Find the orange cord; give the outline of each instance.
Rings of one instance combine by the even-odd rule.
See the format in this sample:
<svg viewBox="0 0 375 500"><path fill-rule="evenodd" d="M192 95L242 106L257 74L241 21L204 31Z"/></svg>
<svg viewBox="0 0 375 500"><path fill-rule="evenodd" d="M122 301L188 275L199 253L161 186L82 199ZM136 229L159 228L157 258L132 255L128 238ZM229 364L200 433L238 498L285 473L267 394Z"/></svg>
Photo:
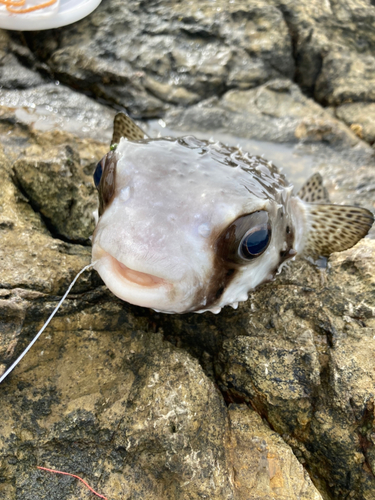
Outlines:
<svg viewBox="0 0 375 500"><path fill-rule="evenodd" d="M58 1L56 0L50 0L44 3L40 4L27 8L20 9L18 8L15 9L14 7L19 7L25 4L26 0L0 0L0 4L6 5L7 10L12 13L18 14L22 14L32 12L36 10L43 9L52 5Z"/></svg>
<svg viewBox="0 0 375 500"><path fill-rule="evenodd" d="M104 500L108 500L106 497L98 493L89 486L88 483L78 476L73 474L68 473L43 467L37 466L37 468L46 471L59 474L66 475L73 477L77 479L83 483L91 492L100 498Z"/></svg>
<svg viewBox="0 0 375 500"><path fill-rule="evenodd" d="M0 3L8 6L21 6L25 4L25 0L0 0Z"/></svg>

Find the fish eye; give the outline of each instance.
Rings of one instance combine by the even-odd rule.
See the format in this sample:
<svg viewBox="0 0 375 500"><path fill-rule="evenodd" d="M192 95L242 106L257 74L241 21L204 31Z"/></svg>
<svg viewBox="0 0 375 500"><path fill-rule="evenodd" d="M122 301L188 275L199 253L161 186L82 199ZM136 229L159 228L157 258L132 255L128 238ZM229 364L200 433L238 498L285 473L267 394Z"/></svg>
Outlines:
<svg viewBox="0 0 375 500"><path fill-rule="evenodd" d="M93 177L96 189L97 188L98 188L102 175L103 171L101 161L97 163L97 165L94 172Z"/></svg>
<svg viewBox="0 0 375 500"><path fill-rule="evenodd" d="M266 250L271 240L272 231L268 212L264 210L263 210L241 216L231 223L221 234L217 240L216 245L216 251L219 257L225 262L230 262L235 265L244 265L249 261L258 257Z"/></svg>
<svg viewBox="0 0 375 500"><path fill-rule="evenodd" d="M247 260L250 260L257 257L263 253L267 248L270 242L271 232L270 228L268 224L261 224L254 227L247 231L241 241L238 249L240 257Z"/></svg>

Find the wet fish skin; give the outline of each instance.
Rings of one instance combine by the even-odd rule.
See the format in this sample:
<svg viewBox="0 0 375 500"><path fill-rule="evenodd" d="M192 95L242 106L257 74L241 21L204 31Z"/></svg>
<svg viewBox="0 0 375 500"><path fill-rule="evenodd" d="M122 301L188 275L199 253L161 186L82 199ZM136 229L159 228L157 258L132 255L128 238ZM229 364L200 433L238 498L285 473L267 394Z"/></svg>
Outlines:
<svg viewBox="0 0 375 500"><path fill-rule="evenodd" d="M95 267L107 285L117 296L131 303L169 313L201 312L208 311L218 313L225 304L237 307L237 303L247 299L249 292L261 284L272 279L285 262L298 254L325 255L351 247L368 232L373 222L373 215L363 208L338 206L330 204L320 176L315 175L301 190L299 196L293 195L293 187L271 162L220 143L199 140L193 137L150 139L126 115L120 114L115 119L113 143L119 143L97 166L101 173L98 183L100 217L94 233L92 259L96 262Z"/></svg>

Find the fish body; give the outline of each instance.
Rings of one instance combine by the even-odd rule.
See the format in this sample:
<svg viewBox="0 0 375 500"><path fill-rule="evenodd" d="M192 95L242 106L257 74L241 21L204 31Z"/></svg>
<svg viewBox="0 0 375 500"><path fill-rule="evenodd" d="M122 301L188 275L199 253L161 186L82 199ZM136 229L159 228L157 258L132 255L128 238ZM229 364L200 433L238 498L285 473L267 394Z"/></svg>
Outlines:
<svg viewBox="0 0 375 500"><path fill-rule="evenodd" d="M248 293L264 282L270 281L286 261L302 254L328 255L332 252L349 248L367 233L373 222L372 214L363 208L330 205L320 177L316 175L306 184L298 196L293 195L293 187L271 162L222 144L199 140L193 137L150 139L124 114L118 120L126 136L120 138L115 124L114 139L118 144L115 150L108 153L98 165L94 175L99 193L99 220L93 236L92 259L99 274L113 293L127 302L168 313L202 312L207 311L218 313L225 304L236 308L238 303L247 299Z"/></svg>

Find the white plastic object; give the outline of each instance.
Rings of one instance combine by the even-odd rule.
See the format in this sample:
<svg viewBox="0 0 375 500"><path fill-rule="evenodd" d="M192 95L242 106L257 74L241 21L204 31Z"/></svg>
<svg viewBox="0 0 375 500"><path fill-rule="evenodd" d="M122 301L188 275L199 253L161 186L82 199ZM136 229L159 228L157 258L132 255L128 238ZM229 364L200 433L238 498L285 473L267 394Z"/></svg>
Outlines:
<svg viewBox="0 0 375 500"><path fill-rule="evenodd" d="M12 13L8 11L6 5L0 3L0 28L10 30L30 31L43 30L64 26L75 22L89 15L101 2L101 0L57 0L53 5L26 13ZM22 9L45 3L47 0L25 0L25 4L20 7L12 7Z"/></svg>

